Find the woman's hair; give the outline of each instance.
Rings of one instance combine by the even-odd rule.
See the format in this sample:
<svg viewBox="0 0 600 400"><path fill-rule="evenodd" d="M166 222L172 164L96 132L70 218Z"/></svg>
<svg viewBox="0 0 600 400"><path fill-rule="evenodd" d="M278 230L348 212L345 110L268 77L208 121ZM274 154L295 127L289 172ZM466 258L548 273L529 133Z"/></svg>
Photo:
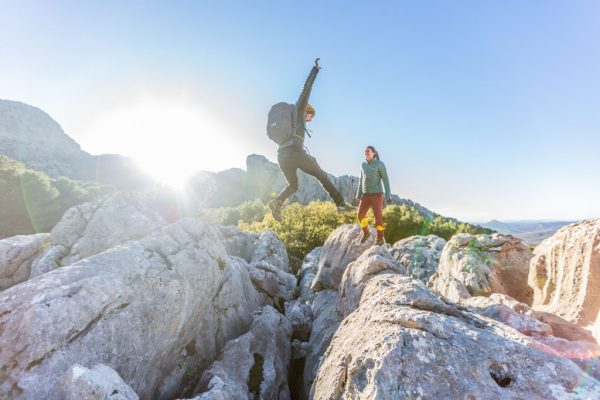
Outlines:
<svg viewBox="0 0 600 400"><path fill-rule="evenodd" d="M380 157L378 151L372 146L368 146L366 147L374 152L374 158L377 158L375 159L380 160Z"/></svg>

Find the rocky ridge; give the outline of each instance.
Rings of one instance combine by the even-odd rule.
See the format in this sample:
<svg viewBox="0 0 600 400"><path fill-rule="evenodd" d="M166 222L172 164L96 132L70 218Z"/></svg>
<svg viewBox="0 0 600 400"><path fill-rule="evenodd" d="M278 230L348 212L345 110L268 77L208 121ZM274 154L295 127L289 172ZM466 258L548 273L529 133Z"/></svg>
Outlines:
<svg viewBox="0 0 600 400"><path fill-rule="evenodd" d="M408 238L393 245L374 246L372 239L361 245L358 225L342 225L333 232L322 247L308 253L295 277L291 272L284 245L273 232L247 233L234 227L214 226L192 217L170 223L148 206L122 194L70 209L51 234L35 235L0 240L0 271L7 280L17 276L0 295L0 398L68 398L171 399L263 398L267 399L392 398L528 398L535 399L592 398L600 392L598 364L599 346L587 330L536 306L526 305L524 291L501 271L521 275L523 256L519 242L502 235L460 236L447 242L433 236ZM438 274L450 277L463 287L467 294L455 300L425 285ZM442 271L443 260L455 262ZM489 289L469 292L472 287Z"/></svg>

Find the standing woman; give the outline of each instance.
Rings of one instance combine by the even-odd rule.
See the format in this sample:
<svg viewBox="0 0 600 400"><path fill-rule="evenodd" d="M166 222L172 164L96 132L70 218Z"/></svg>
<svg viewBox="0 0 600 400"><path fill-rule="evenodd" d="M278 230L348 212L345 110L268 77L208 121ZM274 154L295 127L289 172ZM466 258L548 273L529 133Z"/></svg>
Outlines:
<svg viewBox="0 0 600 400"><path fill-rule="evenodd" d="M383 193L384 191L386 200L391 201L391 196L388 175L384 163L381 161L378 153L373 146L367 146L364 152L366 161L362 163L359 184L356 198L360 200L358 212L358 217L363 233L361 243L364 243L370 235L366 217L369 208L373 209L375 217L377 233L377 238L376 245L384 245L384 231L382 215L383 207ZM385 191L382 188L382 180Z"/></svg>

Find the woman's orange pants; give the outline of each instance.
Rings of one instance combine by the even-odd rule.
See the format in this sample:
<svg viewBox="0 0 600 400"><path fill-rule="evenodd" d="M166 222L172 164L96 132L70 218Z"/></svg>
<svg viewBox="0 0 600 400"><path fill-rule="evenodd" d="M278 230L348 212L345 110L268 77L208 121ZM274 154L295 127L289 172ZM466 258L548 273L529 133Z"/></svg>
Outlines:
<svg viewBox="0 0 600 400"><path fill-rule="evenodd" d="M366 214L371 207L374 211L377 233L377 237L379 238L384 236L384 231L382 215L383 207L383 193L378 193L376 194L363 194L360 200L357 216L362 229L366 235L368 232L368 226L366 218Z"/></svg>

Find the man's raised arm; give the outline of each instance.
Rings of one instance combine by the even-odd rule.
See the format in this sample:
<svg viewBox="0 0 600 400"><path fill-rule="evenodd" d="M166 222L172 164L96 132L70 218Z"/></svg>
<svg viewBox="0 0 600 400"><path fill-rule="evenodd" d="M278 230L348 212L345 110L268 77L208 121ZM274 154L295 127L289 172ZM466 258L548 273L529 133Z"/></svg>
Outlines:
<svg viewBox="0 0 600 400"><path fill-rule="evenodd" d="M301 93L295 105L298 118L303 119L306 109L312 88L313 84L320 69L319 58L315 59L315 64L311 70L304 85Z"/></svg>

